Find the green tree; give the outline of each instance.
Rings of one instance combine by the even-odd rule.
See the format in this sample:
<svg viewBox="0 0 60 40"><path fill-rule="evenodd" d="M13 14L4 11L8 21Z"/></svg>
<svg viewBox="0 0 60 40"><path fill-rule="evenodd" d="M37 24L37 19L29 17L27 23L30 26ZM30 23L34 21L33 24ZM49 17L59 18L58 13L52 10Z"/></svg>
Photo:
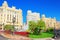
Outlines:
<svg viewBox="0 0 60 40"><path fill-rule="evenodd" d="M46 32L51 33L53 33L54 29L51 27L49 27L46 31Z"/></svg>
<svg viewBox="0 0 60 40"><path fill-rule="evenodd" d="M36 25L36 22L33 21L29 21L29 29L32 33L36 27L37 23Z"/></svg>
<svg viewBox="0 0 60 40"><path fill-rule="evenodd" d="M38 27L43 30L45 30L46 26L45 27L45 22L41 20L38 20L37 24L37 28Z"/></svg>
<svg viewBox="0 0 60 40"><path fill-rule="evenodd" d="M41 20L38 20L37 24L36 22L37 25L35 29L34 30L33 34L38 35L43 31L45 30L45 22Z"/></svg>
<svg viewBox="0 0 60 40"><path fill-rule="evenodd" d="M33 32L34 35L39 35L40 33L40 29L37 27L36 27Z"/></svg>
<svg viewBox="0 0 60 40"><path fill-rule="evenodd" d="M44 30L45 28L45 22L41 20L40 20L36 22L32 21L29 22L29 29L32 33L37 35L40 34L41 30Z"/></svg>
<svg viewBox="0 0 60 40"><path fill-rule="evenodd" d="M14 32L14 27L11 25L5 25L4 28L4 30L9 30L13 32Z"/></svg>

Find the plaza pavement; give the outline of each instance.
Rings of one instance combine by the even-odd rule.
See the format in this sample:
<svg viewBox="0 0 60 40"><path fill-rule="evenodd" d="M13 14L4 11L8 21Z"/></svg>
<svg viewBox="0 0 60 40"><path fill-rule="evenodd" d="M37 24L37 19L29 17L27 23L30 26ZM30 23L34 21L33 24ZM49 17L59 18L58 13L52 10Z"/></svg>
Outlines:
<svg viewBox="0 0 60 40"><path fill-rule="evenodd" d="M60 40L60 38L58 39L46 38L31 38L33 39L30 38L18 35L17 35L5 34L1 33L0 35L3 35L1 36L0 36L0 40L5 39L3 40L8 40L6 39L11 40Z"/></svg>
<svg viewBox="0 0 60 40"><path fill-rule="evenodd" d="M55 39L49 38L33 38L33 40L53 40Z"/></svg>
<svg viewBox="0 0 60 40"><path fill-rule="evenodd" d="M9 39L7 40L33 40L30 38L26 37L17 35L5 34L0 34L4 37Z"/></svg>
<svg viewBox="0 0 60 40"><path fill-rule="evenodd" d="M0 36L0 40L9 40L1 35Z"/></svg>

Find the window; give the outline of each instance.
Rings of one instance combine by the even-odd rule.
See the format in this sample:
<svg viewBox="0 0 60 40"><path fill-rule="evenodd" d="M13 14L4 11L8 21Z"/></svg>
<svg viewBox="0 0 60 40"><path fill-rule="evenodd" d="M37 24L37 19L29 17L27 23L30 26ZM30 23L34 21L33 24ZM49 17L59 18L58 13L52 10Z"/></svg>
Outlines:
<svg viewBox="0 0 60 40"><path fill-rule="evenodd" d="M18 14L17 16L17 24L18 22Z"/></svg>
<svg viewBox="0 0 60 40"><path fill-rule="evenodd" d="M13 16L16 18L16 15Z"/></svg>
<svg viewBox="0 0 60 40"><path fill-rule="evenodd" d="M8 13L12 12L10 11L12 10L8 10Z"/></svg>
<svg viewBox="0 0 60 40"><path fill-rule="evenodd" d="M11 20L11 13L10 15L10 22Z"/></svg>
<svg viewBox="0 0 60 40"><path fill-rule="evenodd" d="M1 16L2 18L2 13Z"/></svg>
<svg viewBox="0 0 60 40"><path fill-rule="evenodd" d="M16 15L16 12L15 13Z"/></svg>
<svg viewBox="0 0 60 40"><path fill-rule="evenodd" d="M9 15L7 15L7 20L9 20Z"/></svg>
<svg viewBox="0 0 60 40"><path fill-rule="evenodd" d="M5 18L4 21L5 23Z"/></svg>
<svg viewBox="0 0 60 40"><path fill-rule="evenodd" d="M15 10L13 13L14 14L16 14Z"/></svg>
<svg viewBox="0 0 60 40"><path fill-rule="evenodd" d="M2 18L2 13L1 15L1 20Z"/></svg>
<svg viewBox="0 0 60 40"><path fill-rule="evenodd" d="M4 9L0 8L0 12L4 11L2 10Z"/></svg>
<svg viewBox="0 0 60 40"><path fill-rule="evenodd" d="M4 18L6 16L4 13Z"/></svg>

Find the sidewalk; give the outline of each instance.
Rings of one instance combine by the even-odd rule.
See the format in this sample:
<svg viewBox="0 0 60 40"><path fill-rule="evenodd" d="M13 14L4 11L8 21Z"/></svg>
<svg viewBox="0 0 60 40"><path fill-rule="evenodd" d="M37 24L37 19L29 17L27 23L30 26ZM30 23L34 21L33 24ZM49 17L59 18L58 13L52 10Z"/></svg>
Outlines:
<svg viewBox="0 0 60 40"><path fill-rule="evenodd" d="M33 40L27 37L16 35L4 34L0 34L3 36L9 39L10 40Z"/></svg>
<svg viewBox="0 0 60 40"><path fill-rule="evenodd" d="M14 35L8 34L0 34L3 36L9 39L10 40L33 40L31 39L36 40L55 40L51 38L34 38L30 39L30 38L18 35Z"/></svg>
<svg viewBox="0 0 60 40"><path fill-rule="evenodd" d="M51 38L35 38L37 39L33 38L33 40L55 40Z"/></svg>

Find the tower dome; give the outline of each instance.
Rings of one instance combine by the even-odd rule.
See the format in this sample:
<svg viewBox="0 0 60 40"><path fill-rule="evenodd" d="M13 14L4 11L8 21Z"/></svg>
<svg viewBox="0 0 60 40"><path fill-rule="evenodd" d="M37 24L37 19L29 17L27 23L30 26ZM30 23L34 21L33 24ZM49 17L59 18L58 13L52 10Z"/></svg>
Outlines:
<svg viewBox="0 0 60 40"><path fill-rule="evenodd" d="M29 14L33 12L30 10L27 11L28 15Z"/></svg>
<svg viewBox="0 0 60 40"><path fill-rule="evenodd" d="M54 17L54 20L56 20L56 17Z"/></svg>
<svg viewBox="0 0 60 40"><path fill-rule="evenodd" d="M7 1L4 1L3 5L1 6L7 7L8 6Z"/></svg>
<svg viewBox="0 0 60 40"><path fill-rule="evenodd" d="M44 13L42 16L43 17L45 17Z"/></svg>

